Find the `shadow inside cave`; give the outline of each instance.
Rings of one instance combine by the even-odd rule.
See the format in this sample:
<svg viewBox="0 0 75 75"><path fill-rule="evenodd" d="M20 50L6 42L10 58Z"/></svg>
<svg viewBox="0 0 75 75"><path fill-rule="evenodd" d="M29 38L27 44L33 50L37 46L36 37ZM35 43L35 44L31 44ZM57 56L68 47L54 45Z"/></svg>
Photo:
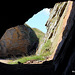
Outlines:
<svg viewBox="0 0 75 75"><path fill-rule="evenodd" d="M57 48L55 55L54 56L54 57L53 61L54 59L55 69L55 74L57 75L64 74L67 66L68 66L68 64L72 54L73 54L75 48L74 44L75 42L74 38L75 40L75 24L74 26L75 22L75 19L74 18L75 14L73 13L75 9L74 7L75 3L75 2L73 2L71 11L69 17L67 21L67 23L62 36L62 39ZM72 68L68 71L68 70L65 72L69 71L68 72L68 74L66 75L68 75L72 74L72 70L73 66ZM70 18L71 18L71 19L70 20ZM67 33L67 31L68 31L68 32ZM71 64L70 63L70 65L71 65ZM75 66L74 64L73 67L74 65Z"/></svg>

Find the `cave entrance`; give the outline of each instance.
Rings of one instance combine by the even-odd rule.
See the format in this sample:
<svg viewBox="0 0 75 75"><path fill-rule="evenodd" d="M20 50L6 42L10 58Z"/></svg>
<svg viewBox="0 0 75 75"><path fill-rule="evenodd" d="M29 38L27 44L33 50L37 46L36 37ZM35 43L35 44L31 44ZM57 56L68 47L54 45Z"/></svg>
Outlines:
<svg viewBox="0 0 75 75"><path fill-rule="evenodd" d="M41 60L43 60L42 56L34 56L34 55L32 55L32 54L35 54L36 53L36 50L35 49L37 49L38 50L38 44L39 44L39 42L41 42L41 40L42 40L46 32L48 30L46 29L45 25L48 19L50 14L50 12L49 13L50 9L47 8L45 8L39 12L37 14L33 15L33 17L28 20L27 22L24 23L24 24L26 27L29 27L33 31L31 32L31 38L33 38L33 39L31 39L31 42L34 42L33 44L35 45L29 50L29 52L28 51L29 55L26 55L26 57L23 55L23 58L22 57L21 54L18 54L15 56L13 54L8 54L8 56L6 57L6 60L5 57L1 57L0 62L6 63L6 64L13 64L13 62L15 62L14 64L18 64L19 62L24 63L24 61L23 62L21 62L22 61L22 59L24 60L25 59L27 60L25 62L29 60L31 60L29 62L32 62L36 60L40 60L42 62ZM34 42L35 41L37 40L36 38L33 38L33 36L37 37L38 38L38 41L37 42ZM33 48L35 51L31 51ZM28 58L26 58L27 56L29 56ZM28 46L28 49L30 46ZM31 53L29 53L31 51ZM31 54L32 56L30 56ZM20 58L19 60L18 58ZM17 62L15 62L17 60ZM36 61L37 63L38 61ZM12 62L9 62L12 61ZM34 33L32 34L32 33ZM33 41L33 40L35 40ZM22 27L21 27L22 28ZM11 31L10 31L11 32ZM33 35L34 34L34 35ZM38 43L37 42L38 42ZM20 58L21 57L21 58ZM15 58L16 58L16 59ZM22 58L22 59L21 59ZM18 60L17 59L18 59ZM40 59L41 59L41 60ZM20 60L21 60L21 61Z"/></svg>

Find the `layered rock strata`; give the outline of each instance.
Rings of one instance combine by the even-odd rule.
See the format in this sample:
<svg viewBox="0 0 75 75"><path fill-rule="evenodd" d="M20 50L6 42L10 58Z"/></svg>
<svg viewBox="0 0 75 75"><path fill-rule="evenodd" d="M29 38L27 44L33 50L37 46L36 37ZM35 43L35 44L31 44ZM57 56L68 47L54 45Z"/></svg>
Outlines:
<svg viewBox="0 0 75 75"><path fill-rule="evenodd" d="M56 3L54 7L54 9L53 7L50 11L50 16L45 26L47 27L47 33L45 34L44 41L41 46L40 46L38 51L37 54L40 54L41 51L40 51L43 46L47 41L47 40L51 40L51 46L50 51L52 54L50 56L49 60L53 60L53 64L55 65L55 74L58 75L64 74L67 75L71 75L73 69L74 72L75 68L75 63L74 65L75 60L74 55L75 57L75 45L74 47L75 39L74 41L75 35L75 24L74 26L75 22L75 2L71 1L67 1L69 2Z"/></svg>

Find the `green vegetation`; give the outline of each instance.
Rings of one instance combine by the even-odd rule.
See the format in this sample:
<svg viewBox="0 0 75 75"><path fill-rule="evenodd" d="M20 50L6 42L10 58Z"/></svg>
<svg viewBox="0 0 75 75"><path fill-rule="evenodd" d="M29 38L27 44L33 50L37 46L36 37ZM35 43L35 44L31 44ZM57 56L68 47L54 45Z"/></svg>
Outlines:
<svg viewBox="0 0 75 75"><path fill-rule="evenodd" d="M40 42L41 40L44 36L45 34L43 32L36 28L32 28L33 30L36 34L39 39Z"/></svg>
<svg viewBox="0 0 75 75"><path fill-rule="evenodd" d="M37 36L39 40L39 42L38 46L40 46L43 42L44 40L43 39L45 34L43 32L36 28L32 28L35 33Z"/></svg>
<svg viewBox="0 0 75 75"><path fill-rule="evenodd" d="M45 55L43 56L47 55L51 55L50 49L51 47L51 42L49 38L47 41L43 46L41 50L41 54Z"/></svg>
<svg viewBox="0 0 75 75"><path fill-rule="evenodd" d="M18 62L24 63L30 60L44 60L45 58L44 59L42 55L38 56L34 55L32 56L30 56L19 58L14 61L12 61L9 63L7 64L18 64Z"/></svg>

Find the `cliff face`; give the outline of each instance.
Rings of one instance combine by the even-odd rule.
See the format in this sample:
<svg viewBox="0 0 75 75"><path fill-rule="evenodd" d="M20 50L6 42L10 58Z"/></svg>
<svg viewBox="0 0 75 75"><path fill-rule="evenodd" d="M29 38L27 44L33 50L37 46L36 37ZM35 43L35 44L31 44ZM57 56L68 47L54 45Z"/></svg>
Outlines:
<svg viewBox="0 0 75 75"><path fill-rule="evenodd" d="M67 2L63 2L63 3L56 3L55 6L52 9L50 9L50 15L48 20L47 23L45 25L47 29L47 31L44 38L44 41L41 46L39 47L39 49L37 53L40 53L41 52L41 49L43 46L47 41L50 40L52 45L51 46L52 49L50 49L53 52L54 51L57 44L56 43L59 40L59 36L58 35L60 35L60 33L62 29L61 29L61 27L64 28L62 27L62 24L61 24L63 19L62 16L66 7L67 4ZM58 29L60 30L58 31ZM54 41L56 42L54 43ZM52 46L54 46L52 47ZM64 17L64 16L63 16ZM61 27L60 26L61 26ZM59 27L60 27L60 28ZM57 38L58 37L58 38ZM56 39L57 38L57 39Z"/></svg>
<svg viewBox="0 0 75 75"><path fill-rule="evenodd" d="M42 51L41 50L45 43L47 43L48 40L52 41L51 42L49 49L49 50L51 53L49 60L54 60L54 63L53 63L55 66L55 71L57 75L61 73L66 74L71 74L73 69L75 69L74 66L75 66L74 64L75 58L74 60L75 52L75 48L73 43L75 42L74 38L75 30L75 24L74 26L75 22L75 2L69 1L68 2L56 3L54 7L50 10L50 16L45 26L47 27L47 33L45 34L44 41L40 47L39 48L37 54L41 54ZM59 72L60 70L60 73Z"/></svg>
<svg viewBox="0 0 75 75"><path fill-rule="evenodd" d="M40 55L41 49L45 43L49 40L51 41L51 48L50 49L51 52L54 52L56 48L57 45L57 42L59 44L59 43L62 39L59 40L60 36L61 36L61 38L62 38L62 35L65 27L65 25L62 24L63 23L63 19L65 15L64 13L66 12L66 9L65 9L68 3L67 2L63 2L63 3L56 3L55 6L52 9L50 9L50 15L49 18L47 22L45 25L47 29L47 31L43 40L45 41L42 43L42 45L39 47L37 54L39 53ZM61 31L62 31L62 32ZM61 34L61 35L60 35ZM59 41L59 42L58 42Z"/></svg>
<svg viewBox="0 0 75 75"><path fill-rule="evenodd" d="M73 25L74 13L74 10L72 6L73 4L73 2L62 2L64 3L59 3L55 4L54 8L50 11L50 15L51 14L49 19L48 20L46 24L47 28L47 32L45 36L45 42L49 39L51 40L52 46L51 44L51 49L50 49L55 55L55 51L56 53L55 58L53 55L54 59L55 59L62 46L70 31ZM73 14L71 15L70 15L72 11L73 11ZM57 53L56 51L57 49Z"/></svg>

